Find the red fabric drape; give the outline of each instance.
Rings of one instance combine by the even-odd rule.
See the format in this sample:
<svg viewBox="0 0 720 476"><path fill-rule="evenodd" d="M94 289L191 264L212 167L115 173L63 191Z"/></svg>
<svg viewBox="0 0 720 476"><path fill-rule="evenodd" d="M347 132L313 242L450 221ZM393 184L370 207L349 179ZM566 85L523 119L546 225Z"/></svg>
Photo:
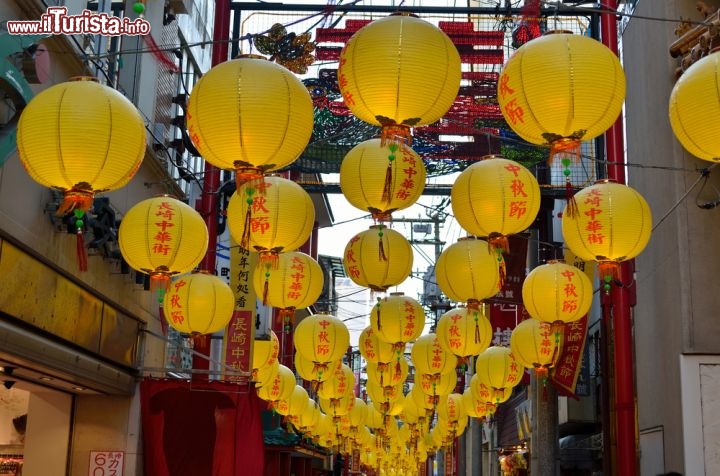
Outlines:
<svg viewBox="0 0 720 476"><path fill-rule="evenodd" d="M198 382L146 379L141 384L141 408L145 474L155 476L262 476L264 471L264 447L261 416L262 404L253 389L235 384L219 382Z"/></svg>

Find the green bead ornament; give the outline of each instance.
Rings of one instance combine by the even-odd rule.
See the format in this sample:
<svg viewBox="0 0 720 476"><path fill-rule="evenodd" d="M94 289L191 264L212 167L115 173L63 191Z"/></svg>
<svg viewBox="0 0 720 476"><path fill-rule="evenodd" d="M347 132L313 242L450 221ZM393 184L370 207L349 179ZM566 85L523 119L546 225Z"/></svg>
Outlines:
<svg viewBox="0 0 720 476"><path fill-rule="evenodd" d="M140 15L144 13L145 11L145 6L143 2L137 2L133 4L133 10L136 14Z"/></svg>

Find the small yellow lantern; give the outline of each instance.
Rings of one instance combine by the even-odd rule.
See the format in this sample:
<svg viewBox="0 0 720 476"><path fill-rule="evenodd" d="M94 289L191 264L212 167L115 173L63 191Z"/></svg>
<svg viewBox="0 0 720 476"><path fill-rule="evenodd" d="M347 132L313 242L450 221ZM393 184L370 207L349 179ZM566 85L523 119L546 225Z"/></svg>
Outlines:
<svg viewBox="0 0 720 476"><path fill-rule="evenodd" d="M593 297L593 286L586 274L574 266L569 265L557 260L553 260L543 265L537 266L527 275L523 283L522 292L523 303L530 316L538 320L552 324L557 322L568 323L581 319L590 309Z"/></svg>
<svg viewBox="0 0 720 476"><path fill-rule="evenodd" d="M685 149L696 157L707 161L716 162L720 161L720 144L718 140L720 133L720 91L718 87L720 80L720 51L716 50L707 56L693 63L682 75L676 83L670 95L669 108L670 122L675 136Z"/></svg>
<svg viewBox="0 0 720 476"><path fill-rule="evenodd" d="M464 237L457 242L445 248L439 257L435 266L436 277L440 290L451 299L457 302L467 302L471 305L479 304L479 302L495 295L500 289L500 273L497 259L486 241L473 237Z"/></svg>
<svg viewBox="0 0 720 476"><path fill-rule="evenodd" d="M393 365L389 363L379 363L367 362L366 369L368 380L381 387L388 386L393 386L404 383L409 371L409 366L405 358L401 358L396 361L398 365L397 370L393 369Z"/></svg>
<svg viewBox="0 0 720 476"><path fill-rule="evenodd" d="M370 315L370 323L378 338L383 341L394 345L398 351L404 350L406 343L411 342L418 338L424 329L425 317L425 310L418 301L399 291L383 298L379 298Z"/></svg>
<svg viewBox="0 0 720 476"><path fill-rule="evenodd" d="M274 410L278 413L285 416L293 414L297 414L303 411L307 408L307 403L309 399L309 396L305 388L299 385L295 385L295 387L289 398L282 400L278 400L274 406Z"/></svg>
<svg viewBox="0 0 720 476"><path fill-rule="evenodd" d="M461 75L461 62L457 49L447 35L434 25L411 15L398 14L373 21L356 32L349 40L341 53L338 74L338 82L345 104L361 121L383 127L383 138L398 138L410 142L410 128L433 123L445 114L453 103L459 90Z"/></svg>
<svg viewBox="0 0 720 476"><path fill-rule="evenodd" d="M391 362L396 359L396 350L393 345L379 339L378 335L370 325L362 331L358 340L359 351L364 358L369 362L377 364L382 363L386 364Z"/></svg>
<svg viewBox="0 0 720 476"><path fill-rule="evenodd" d="M254 339L253 343L252 364L252 371L254 378L260 369L266 366L271 365L277 361L279 353L279 341L276 334L270 329L267 339Z"/></svg>
<svg viewBox="0 0 720 476"><path fill-rule="evenodd" d="M388 221L392 212L407 208L415 203L421 195L425 187L426 173L424 163L418 154L405 144L392 143L382 144L380 139L372 139L360 143L351 149L343 159L340 169L340 186L343 194L352 205L361 210L370 212L376 221Z"/></svg>
<svg viewBox="0 0 720 476"><path fill-rule="evenodd" d="M483 419L493 414L496 410L496 406L493 402L486 401L476 395L472 388L468 387L464 391L462 395L462 403L468 416L480 419Z"/></svg>
<svg viewBox="0 0 720 476"><path fill-rule="evenodd" d="M322 292L324 281L324 276L321 266L310 256L297 250L279 254L276 268L268 262L259 262L253 274L253 284L256 294L263 297L263 303L280 309L279 317L287 326L296 309L302 309L311 306L318 298Z"/></svg>
<svg viewBox="0 0 720 476"><path fill-rule="evenodd" d="M478 162L471 165L459 175L451 189L451 203L453 212L458 222L469 234L481 237L487 237L488 242L499 252L507 252L509 247L507 236L524 231L533 223L539 211L541 197L540 188L536 178L527 168L516 162L497 156L485 156ZM504 275L504 266L501 266L501 279Z"/></svg>
<svg viewBox="0 0 720 476"><path fill-rule="evenodd" d="M223 279L205 272L201 272L177 277L171 282L170 289L164 300L165 317L170 326L182 333L195 334L211 334L224 329L232 317L235 304L234 293Z"/></svg>
<svg viewBox="0 0 720 476"><path fill-rule="evenodd" d="M314 226L315 212L311 197L301 186L291 180L276 176L266 176L259 182L248 182L242 185L231 198L228 207L228 226L231 235L242 248L255 250L261 254L261 261L277 261L277 253L292 251L303 245L308 239Z"/></svg>
<svg viewBox="0 0 720 476"><path fill-rule="evenodd" d="M312 384L313 388L318 388L319 384L331 377L334 373L342 364L342 360L326 363L316 363L303 357L300 353L296 353L294 359L295 370L298 376Z"/></svg>
<svg viewBox="0 0 720 476"><path fill-rule="evenodd" d="M480 382L493 389L497 389L512 388L520 383L523 373L523 368L518 362L514 356L510 348L498 346L491 346L477 357L475 365L476 374Z"/></svg>
<svg viewBox="0 0 720 476"><path fill-rule="evenodd" d="M442 395L446 395L453 392L457 385L457 376L455 371L449 371L447 372L433 375L424 373L416 374L415 377L416 385L422 393L433 396Z"/></svg>
<svg viewBox="0 0 720 476"><path fill-rule="evenodd" d="M417 374L437 375L443 373L454 373L457 361L456 357L442 348L436 334L427 334L418 338L413 345L411 352L411 357Z"/></svg>
<svg viewBox="0 0 720 476"><path fill-rule="evenodd" d="M355 404L355 395L346 393L333 398L325 398L320 396L318 397L321 410L334 419L336 423L339 422L339 417L345 416L349 414Z"/></svg>
<svg viewBox="0 0 720 476"><path fill-rule="evenodd" d="M497 405L498 404L506 402L512 396L512 388L497 388L493 389L481 381L476 374L471 377L470 382L470 387L473 392L473 397L479 401L487 402L491 402Z"/></svg>
<svg viewBox="0 0 720 476"><path fill-rule="evenodd" d="M287 400L292 394L295 388L296 384L295 376L289 368L281 364L279 366L278 372L273 380L268 384L256 389L258 396L264 400L273 403L282 400Z"/></svg>
<svg viewBox="0 0 720 476"><path fill-rule="evenodd" d="M205 255L208 245L208 232L205 222L198 212L188 205L172 197L165 195L144 200L132 207L123 218L118 231L118 243L123 257L131 268L151 276L151 289L166 290L172 276L188 273L198 265Z"/></svg>
<svg viewBox="0 0 720 476"><path fill-rule="evenodd" d="M327 314L314 314L303 319L296 327L294 337L294 344L296 351L306 359L318 364L327 364L341 359L347 351L349 344L349 332L344 323L334 316Z"/></svg>
<svg viewBox="0 0 720 476"><path fill-rule="evenodd" d="M580 141L592 139L605 132L616 120L620 114L625 97L625 76L617 55L600 42L589 37L565 31L552 31L520 47L504 65L498 83L498 100L502 113L510 127L521 137L530 143L552 145L551 158L557 154L561 155L562 164L567 171L570 163L578 161L580 156Z"/></svg>
<svg viewBox="0 0 720 476"><path fill-rule="evenodd" d="M554 366L560 353L559 337L554 332L551 324L531 318L523 321L513 329L510 341L511 350L518 363L529 369L533 369L537 375L543 379L547 377L548 369Z"/></svg>
<svg viewBox="0 0 720 476"><path fill-rule="evenodd" d="M353 391L355 383L355 376L352 370L345 364L341 364L338 368L336 368L330 377L321 383L318 389L317 394L319 397L327 399L336 399Z"/></svg>
<svg viewBox="0 0 720 476"><path fill-rule="evenodd" d="M273 380L278 372L280 363L276 358L272 363L262 366L258 368L257 372L253 372L251 379L255 384L255 387L258 388L268 384Z"/></svg>
<svg viewBox="0 0 720 476"><path fill-rule="evenodd" d="M32 179L42 185L62 192L65 198L55 214L64 215L71 213L75 214L78 243L78 262L81 272L87 269L86 255L82 233L84 226L82 220L85 213L92 205L95 193L119 189L128 183L138 170L146 152L146 132L143 119L136 107L118 91L100 84L95 78L82 77L52 86L34 96L21 113L17 129L17 145L21 164Z"/></svg>
<svg viewBox="0 0 720 476"><path fill-rule="evenodd" d="M409 275L412 269L413 259L413 250L407 239L398 232L381 225L373 225L367 230L359 233L352 238L345 247L343 263L346 274L352 281L360 286L367 287L374 291L384 291L403 282Z"/></svg>
<svg viewBox="0 0 720 476"><path fill-rule="evenodd" d="M597 261L599 271L605 291L609 291L611 282L618 277L619 262L634 258L642 252L650 238L652 227L652 217L650 209L644 198L631 187L608 180L603 180L581 190L575 196L578 213L570 215L564 212L562 218L562 231L566 244L575 255L587 261Z"/></svg>
<svg viewBox="0 0 720 476"><path fill-rule="evenodd" d="M437 406L437 416L439 420L443 420L447 423L457 423L464 418L467 418L467 413L462 403L462 395L457 393L449 393L451 394L441 396Z"/></svg>
<svg viewBox="0 0 720 476"><path fill-rule="evenodd" d="M247 56L217 64L212 68L194 85L188 100L187 127L191 140L204 159L218 168L237 171L238 188L246 180L261 177L264 173L285 167L297 159L307 145L313 129L313 109L311 97L305 85L293 74L285 68L258 56Z"/></svg>
<svg viewBox="0 0 720 476"><path fill-rule="evenodd" d="M490 322L485 313L485 305L475 308L455 308L443 314L437 321L436 332L440 345L447 351L461 358L476 356L488 348L493 336L493 331Z"/></svg>

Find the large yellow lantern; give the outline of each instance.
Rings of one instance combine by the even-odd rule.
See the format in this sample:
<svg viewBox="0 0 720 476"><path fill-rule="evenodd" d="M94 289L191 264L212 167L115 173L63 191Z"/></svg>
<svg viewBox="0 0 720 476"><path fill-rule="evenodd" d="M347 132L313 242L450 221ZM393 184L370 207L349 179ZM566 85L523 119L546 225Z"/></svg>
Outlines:
<svg viewBox="0 0 720 476"><path fill-rule="evenodd" d="M263 58L247 56L224 62L213 67L194 85L188 100L187 115L187 127L191 140L204 159L218 168L236 170L239 186L245 179L259 177L264 173L285 167L297 159L307 145L313 129L313 109L311 97L306 87L295 75L285 68Z"/></svg>
<svg viewBox="0 0 720 476"><path fill-rule="evenodd" d="M412 269L413 259L413 250L407 239L398 232L381 225L373 225L369 229L355 235L347 244L344 251L343 265L347 276L357 285L367 287L374 291L384 291L403 282L409 275Z"/></svg>
<svg viewBox="0 0 720 476"><path fill-rule="evenodd" d="M520 137L533 144L547 144L552 146L551 154L560 153L569 161L578 160L580 141L593 139L606 131L616 120L620 114L625 97L625 77L618 56L600 42L589 37L562 31L553 31L520 47L504 65L498 83L498 100L502 113L508 124ZM569 162L562 165L567 169Z"/></svg>
<svg viewBox="0 0 720 476"><path fill-rule="evenodd" d="M716 51L692 64L677 81L670 95L669 108L670 123L677 139L688 152L701 159L713 162L720 161L720 142L718 138L720 134L720 91L718 87L720 80L720 51Z"/></svg>
<svg viewBox="0 0 720 476"><path fill-rule="evenodd" d="M425 310L418 301L398 291L378 300L371 312L370 317L371 327L380 340L392 344L400 351L404 350L405 344L418 338L424 329L425 317Z"/></svg>
<svg viewBox="0 0 720 476"><path fill-rule="evenodd" d="M164 314L169 325L179 332L191 334L210 334L223 330L232 317L235 304L234 294L225 281L221 277L202 272L177 277L171 282L170 289L164 300Z"/></svg>
<svg viewBox="0 0 720 476"><path fill-rule="evenodd" d="M166 289L172 276L188 273L198 265L205 255L208 247L208 233L206 225L200 214L190 206L177 199L167 196L161 196L144 200L135 205L124 215L118 231L118 243L123 257L131 268L150 275L152 289Z"/></svg>
<svg viewBox="0 0 720 476"><path fill-rule="evenodd" d="M56 213L61 216L73 212L77 223L79 268L84 272L87 265L82 234L84 213L92 206L95 193L115 190L127 184L139 168L146 150L146 132L143 119L136 107L118 91L100 84L95 78L81 78L52 86L34 96L21 113L17 129L17 144L20 162L32 179L42 185L63 192L63 201Z"/></svg>
<svg viewBox="0 0 720 476"><path fill-rule="evenodd" d="M407 145L395 143L382 144L380 139L372 139L360 143L351 149L343 159L340 169L340 186L343 194L351 205L361 210L370 212L376 221L390 221L392 212L407 208L416 202L424 190L426 178L425 166L419 155Z"/></svg>
<svg viewBox="0 0 720 476"><path fill-rule="evenodd" d="M296 309L306 308L314 304L322 292L324 281L324 275L321 267L315 259L304 253L295 251L279 254L276 266L268 262L259 262L253 274L253 285L258 296L262 296L263 303L280 309L279 317L287 326Z"/></svg>
<svg viewBox="0 0 720 476"><path fill-rule="evenodd" d="M642 252L650 238L652 227L652 217L650 209L644 198L636 191L630 187L607 180L603 180L579 191L575 196L575 200L578 213L572 214L562 213L562 231L566 244L575 255L587 261L597 261L604 288L608 291L613 280L618 278L619 263L634 258Z"/></svg>
<svg viewBox="0 0 720 476"><path fill-rule="evenodd" d="M498 346L490 346L477 357L475 365L476 374L480 382L493 389L497 389L512 388L520 383L524 370L523 366L516 360L510 348Z"/></svg>
<svg viewBox="0 0 720 476"><path fill-rule="evenodd" d="M443 314L437 321L436 332L440 345L447 351L461 358L465 358L479 354L488 348L493 336L493 331L490 322L485 313L485 305L478 308L455 308Z"/></svg>
<svg viewBox="0 0 720 476"><path fill-rule="evenodd" d="M543 265L537 266L527 275L523 283L522 290L523 303L530 316L538 320L550 323L560 322L565 323L577 321L587 314L591 306L593 297L593 287L592 283L585 273L574 266L553 260Z"/></svg>
<svg viewBox="0 0 720 476"><path fill-rule="evenodd" d="M464 237L457 242L445 248L438 258L435 267L436 277L440 290L451 299L457 302L468 302L471 307L475 307L483 300L494 296L500 289L500 273L497 257L489 248L488 242L474 237Z"/></svg>
<svg viewBox="0 0 720 476"><path fill-rule="evenodd" d="M510 345L513 355L522 366L534 370L536 375L547 378L548 369L554 366L560 354L559 338L554 332L551 324L531 318L523 321L512 330Z"/></svg>
<svg viewBox="0 0 720 476"><path fill-rule="evenodd" d="M427 334L418 338L413 345L411 352L411 356L415 369L416 374L437 375L443 373L449 373L454 372L457 361L456 357L442 348L436 334Z"/></svg>
<svg viewBox="0 0 720 476"><path fill-rule="evenodd" d="M514 161L497 156L486 156L463 171L457 178L451 189L451 203L453 212L458 222L469 234L481 237L487 237L488 242L499 252L507 252L509 247L507 236L524 231L533 223L539 211L541 198L540 188L536 178L526 167Z"/></svg>
<svg viewBox="0 0 720 476"><path fill-rule="evenodd" d="M430 124L441 118L453 103L459 90L461 75L461 62L457 49L447 35L434 25L411 15L399 14L376 20L357 31L349 40L341 53L338 74L338 83L346 105L362 121L382 127L384 138L402 137L409 142L411 127Z"/></svg>
<svg viewBox="0 0 720 476"><path fill-rule="evenodd" d="M292 251L303 245L308 239L314 226L315 212L311 197L301 186L291 180L276 176L266 176L259 182L246 182L231 197L228 207L228 225L231 236L244 248L255 250L261 254L261 261L275 261L278 253Z"/></svg>
<svg viewBox="0 0 720 476"><path fill-rule="evenodd" d="M334 316L327 314L314 314L303 319L296 327L294 337L294 345L297 352L304 358L317 364L327 364L341 359L348 350L349 340L349 332L344 323Z"/></svg>

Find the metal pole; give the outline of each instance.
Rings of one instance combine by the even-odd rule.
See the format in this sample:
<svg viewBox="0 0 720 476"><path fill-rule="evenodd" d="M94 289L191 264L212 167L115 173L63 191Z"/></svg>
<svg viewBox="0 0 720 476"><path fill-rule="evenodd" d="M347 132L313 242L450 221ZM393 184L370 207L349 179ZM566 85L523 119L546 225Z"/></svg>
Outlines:
<svg viewBox="0 0 720 476"><path fill-rule="evenodd" d="M617 474L624 476L633 476L637 474L637 448L636 433L637 423L635 401L634 366L631 301L628 288L632 283L631 263L625 262L621 266L620 278L622 285L614 285L611 291L613 332L614 336L614 368L615 372L614 401L615 428L617 437ZM605 134L608 165L608 177L623 185L626 181L624 165L624 152L623 121L621 116ZM618 54L618 44L617 19L614 13L617 9L617 0L605 0L603 8L613 13L605 13L601 15L601 26L602 42L615 53Z"/></svg>

